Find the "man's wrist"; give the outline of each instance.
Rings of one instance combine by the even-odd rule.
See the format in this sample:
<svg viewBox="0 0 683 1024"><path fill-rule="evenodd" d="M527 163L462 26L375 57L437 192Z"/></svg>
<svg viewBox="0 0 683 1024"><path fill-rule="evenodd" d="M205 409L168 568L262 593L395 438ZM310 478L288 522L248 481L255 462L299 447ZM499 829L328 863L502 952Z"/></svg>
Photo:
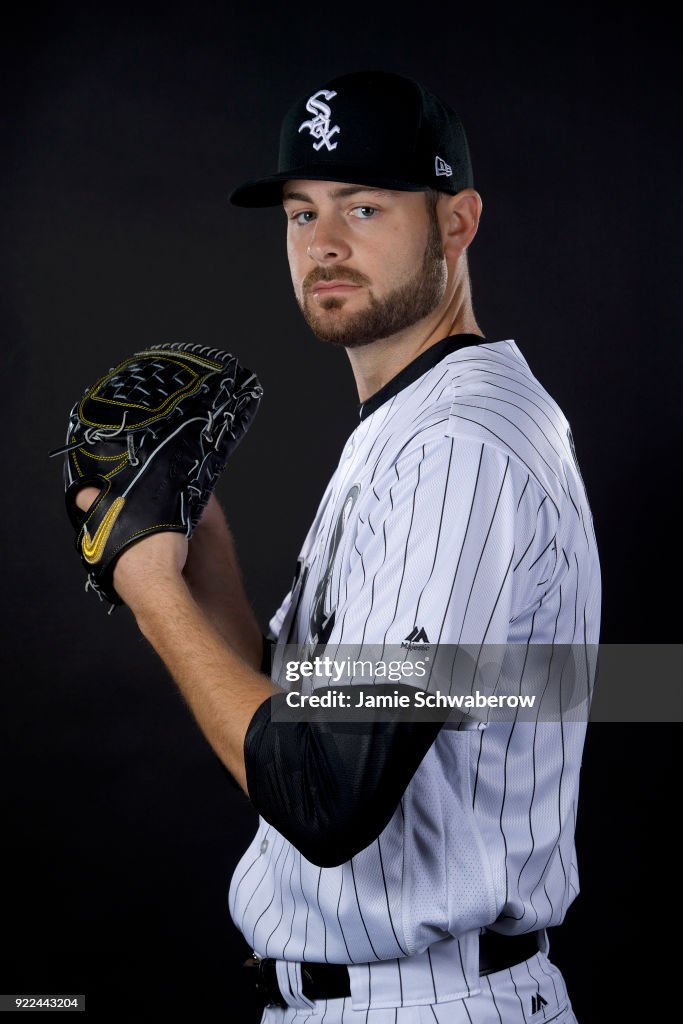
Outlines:
<svg viewBox="0 0 683 1024"><path fill-rule="evenodd" d="M148 633L158 621L168 621L168 617L172 610L182 604L196 606L191 593L181 574L170 572L166 574L141 574L136 577L134 583L125 579L120 585L115 573L114 582L118 592L133 614L142 633L149 639Z"/></svg>

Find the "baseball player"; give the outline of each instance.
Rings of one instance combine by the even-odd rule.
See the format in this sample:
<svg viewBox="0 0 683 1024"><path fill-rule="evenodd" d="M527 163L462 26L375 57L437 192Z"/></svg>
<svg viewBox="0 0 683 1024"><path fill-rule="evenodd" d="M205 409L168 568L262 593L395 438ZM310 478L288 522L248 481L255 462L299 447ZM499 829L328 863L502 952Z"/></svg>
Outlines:
<svg viewBox="0 0 683 1024"><path fill-rule="evenodd" d="M289 260L296 299L315 336L346 349L359 393L359 417L303 544L293 585L269 625L268 640L277 641L271 679L265 673L267 647L246 600L229 531L214 498L190 542L179 533L158 533L128 548L115 564L114 585L174 677L211 745L260 813L258 830L233 874L229 895L230 914L254 953L246 971L264 997L263 1024L427 1024L515 1024L575 1020L560 970L550 961L547 928L560 924L578 891L574 836L585 718L534 715L528 720L464 717L455 723L395 721L350 726L333 719L282 724L275 713L291 688L279 650L288 643L307 656L325 653L339 659L367 644L401 648L412 659L445 650L485 650L495 665L496 685L521 694L530 676L561 685L580 651L590 692L600 616L600 574L592 521L566 418L534 376L514 340L486 340L474 318L466 257L482 213L462 124L447 105L416 82L388 73L349 74L319 85L291 107L282 124L278 173L236 188L231 201L244 207L284 206Z"/></svg>

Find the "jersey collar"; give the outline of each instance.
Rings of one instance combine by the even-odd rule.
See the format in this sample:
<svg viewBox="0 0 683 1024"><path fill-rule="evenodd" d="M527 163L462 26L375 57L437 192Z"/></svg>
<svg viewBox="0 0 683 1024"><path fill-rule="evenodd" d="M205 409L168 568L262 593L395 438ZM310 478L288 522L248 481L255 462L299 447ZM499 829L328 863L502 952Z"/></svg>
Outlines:
<svg viewBox="0 0 683 1024"><path fill-rule="evenodd" d="M479 335L463 333L446 337L430 347L418 356L385 384L382 388L358 406L360 421L364 420L383 404L440 362L444 358L455 350L483 343L485 339Z"/></svg>

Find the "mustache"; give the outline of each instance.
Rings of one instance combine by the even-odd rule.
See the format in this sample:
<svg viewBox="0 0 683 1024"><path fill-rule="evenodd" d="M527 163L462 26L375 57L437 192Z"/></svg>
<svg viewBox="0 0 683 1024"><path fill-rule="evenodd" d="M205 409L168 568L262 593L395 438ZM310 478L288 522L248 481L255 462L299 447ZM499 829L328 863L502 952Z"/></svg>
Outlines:
<svg viewBox="0 0 683 1024"><path fill-rule="evenodd" d="M350 283L358 285L365 285L370 283L368 278L363 274L350 268L340 266L335 268L314 267L306 276L303 283L303 290L308 291L316 284L320 282L339 281L347 281Z"/></svg>

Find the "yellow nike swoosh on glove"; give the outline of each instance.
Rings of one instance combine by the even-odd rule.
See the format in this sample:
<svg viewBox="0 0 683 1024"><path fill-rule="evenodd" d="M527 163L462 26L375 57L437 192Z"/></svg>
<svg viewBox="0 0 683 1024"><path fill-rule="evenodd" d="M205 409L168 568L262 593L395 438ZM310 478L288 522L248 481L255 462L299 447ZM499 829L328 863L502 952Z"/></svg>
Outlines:
<svg viewBox="0 0 683 1024"><path fill-rule="evenodd" d="M100 525L92 538L88 534L87 527L84 527L84 533L81 548L83 556L88 563L95 564L101 557L117 518L121 511L125 502L124 497L119 497L112 503Z"/></svg>

